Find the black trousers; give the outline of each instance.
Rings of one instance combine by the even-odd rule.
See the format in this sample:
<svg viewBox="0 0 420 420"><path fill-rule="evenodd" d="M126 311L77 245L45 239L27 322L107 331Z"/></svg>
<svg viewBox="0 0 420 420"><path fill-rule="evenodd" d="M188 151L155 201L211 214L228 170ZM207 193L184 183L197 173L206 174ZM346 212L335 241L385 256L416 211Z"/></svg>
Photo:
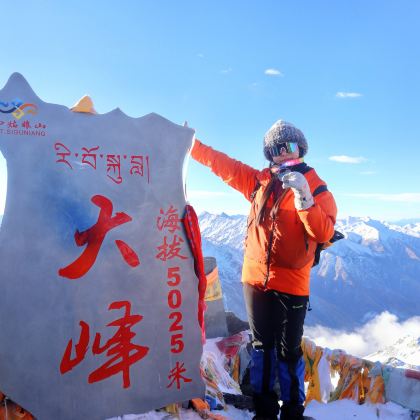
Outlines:
<svg viewBox="0 0 420 420"><path fill-rule="evenodd" d="M266 291L248 284L244 282L244 294L250 327L253 337L253 345L255 349L275 349L279 360L290 361L296 361L302 356L301 343L303 332L303 327L307 309L309 298L308 296L302 296L292 295L271 290Z"/></svg>
<svg viewBox="0 0 420 420"><path fill-rule="evenodd" d="M263 398L265 407L267 407L267 399L277 402L275 393L273 397L273 384L277 372L282 394L281 398L286 405L300 406L304 402L303 373L304 365L302 357L301 342L303 334L303 327L309 300L309 296L302 296L292 295L271 290L264 290L244 283L244 294L248 317L253 339L253 364L251 370L251 383L254 389L257 399Z"/></svg>

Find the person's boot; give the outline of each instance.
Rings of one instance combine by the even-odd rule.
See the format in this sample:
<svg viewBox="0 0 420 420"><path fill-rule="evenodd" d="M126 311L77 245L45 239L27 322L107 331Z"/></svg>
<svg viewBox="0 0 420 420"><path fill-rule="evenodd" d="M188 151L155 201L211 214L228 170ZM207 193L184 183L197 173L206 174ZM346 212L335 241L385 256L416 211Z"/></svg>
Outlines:
<svg viewBox="0 0 420 420"><path fill-rule="evenodd" d="M255 410L256 415L253 418L253 420L277 420L280 409L279 407L277 394L273 391L268 392L270 393L256 394L253 395Z"/></svg>
<svg viewBox="0 0 420 420"><path fill-rule="evenodd" d="M281 408L281 411L280 420L315 420L314 418L309 416L305 416L303 413L305 409L303 405L298 405L286 403L284 403Z"/></svg>
<svg viewBox="0 0 420 420"><path fill-rule="evenodd" d="M226 404L229 404L241 410L255 411L255 407L253 398L250 395L223 393L223 397Z"/></svg>

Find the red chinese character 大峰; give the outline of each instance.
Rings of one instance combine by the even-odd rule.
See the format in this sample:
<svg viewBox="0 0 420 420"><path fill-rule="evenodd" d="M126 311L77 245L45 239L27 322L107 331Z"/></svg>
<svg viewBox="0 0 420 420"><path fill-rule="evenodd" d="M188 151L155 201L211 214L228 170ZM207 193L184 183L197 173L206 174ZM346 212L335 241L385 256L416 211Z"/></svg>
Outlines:
<svg viewBox="0 0 420 420"><path fill-rule="evenodd" d="M66 157L70 156L71 154L70 150L63 144L58 142L54 144L54 148L56 151L57 156L61 158L56 161L58 163L64 163L68 165L73 170L72 166L69 161L67 161Z"/></svg>
<svg viewBox="0 0 420 420"><path fill-rule="evenodd" d="M123 378L123 387L126 388L130 386L130 376L129 374L130 366L143 358L147 355L149 348L131 343L131 339L136 335L130 329L143 318L141 315L130 315L131 305L128 301L113 302L109 307L109 310L125 308L125 316L106 325L109 326L119 327L114 336L111 338L101 347L100 343L101 339L101 335L97 333L93 344L92 351L94 355L106 352L107 357L114 356L104 364L89 375L88 382L91 383L97 382L122 372Z"/></svg>
<svg viewBox="0 0 420 420"><path fill-rule="evenodd" d="M76 279L81 277L87 273L93 265L97 257L102 244L107 233L112 229L120 225L128 222L132 220L130 216L123 212L118 212L112 217L113 207L111 200L101 195L94 195L91 200L94 204L100 208L100 211L97 222L91 227L85 231L81 232L77 230L74 236L77 246L87 245L82 254L73 262L64 268L59 269L58 274L63 277L71 279ZM140 263L138 256L124 241L116 240L116 244L127 264L133 267L138 266Z"/></svg>
<svg viewBox="0 0 420 420"><path fill-rule="evenodd" d="M8 124L8 128L17 128L18 126L15 120L11 121L9 121Z"/></svg>
<svg viewBox="0 0 420 420"><path fill-rule="evenodd" d="M181 230L179 224L181 221L178 216L177 208L176 210L171 204L170 207L165 213L161 207L160 211L160 215L157 219L157 227L161 232L166 227L169 231L169 232L173 233L177 230Z"/></svg>
<svg viewBox="0 0 420 420"><path fill-rule="evenodd" d="M107 173L111 173L113 175L107 175L111 180L118 184L122 183L121 170L120 155L107 155Z"/></svg>
<svg viewBox="0 0 420 420"><path fill-rule="evenodd" d="M167 243L167 238L165 235L163 244L158 247L157 248L159 252L155 257L163 261L166 261L177 257L181 259L187 259L187 257L180 254L181 248L181 244L185 241L180 237L175 234L171 243Z"/></svg>
<svg viewBox="0 0 420 420"><path fill-rule="evenodd" d="M108 310L112 310L125 309L124 316L108 324L107 327L118 327L116 333L101 347L100 343L101 339L101 334L96 333L92 348L92 354L97 355L106 352L106 356L111 357L107 362L89 374L88 379L89 384L101 381L121 372L123 376L123 387L127 389L130 385L130 367L146 356L149 351L149 347L134 344L130 341L137 335L130 329L136 324L142 320L143 316L136 314L131 315L131 303L127 301L118 301L110 304ZM76 357L71 360L71 355L73 344L72 339L68 343L60 364L60 370L61 374L65 374L83 361L86 355L89 345L90 338L89 333L89 326L85 321L80 321L81 331L79 341L75 346Z"/></svg>
<svg viewBox="0 0 420 420"><path fill-rule="evenodd" d="M184 363L180 364L177 360L175 367L170 371L168 378L171 381L167 387L168 388L172 387L175 382L176 384L177 389L180 389L181 385L181 381L186 382L190 382L193 380L182 375L186 370L184 367Z"/></svg>
<svg viewBox="0 0 420 420"><path fill-rule="evenodd" d="M97 146L90 149L88 149L84 147L82 149L85 153L82 154L82 163L90 165L92 168L96 170L96 159L97 157L96 153L91 153L98 150L100 146Z"/></svg>

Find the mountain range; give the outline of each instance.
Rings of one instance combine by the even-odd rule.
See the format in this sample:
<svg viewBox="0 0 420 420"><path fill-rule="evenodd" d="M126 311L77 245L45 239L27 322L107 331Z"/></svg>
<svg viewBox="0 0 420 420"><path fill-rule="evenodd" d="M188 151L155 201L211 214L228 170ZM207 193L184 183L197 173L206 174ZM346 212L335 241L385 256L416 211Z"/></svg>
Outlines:
<svg viewBox="0 0 420 420"><path fill-rule="evenodd" d="M312 309L307 316L306 325L320 324L332 328L354 328L364 324L385 310L396 315L402 320L420 314L418 304L420 293L420 222L401 226L364 217L350 217L338 221L335 228L346 236L322 252L319 265L312 269L311 280L311 296L310 301ZM231 216L224 214L216 215L205 212L199 215L204 255L216 257L225 300L226 309L233 312L242 319L247 319L243 300L240 280L243 255L243 243L246 227L246 216L240 215Z"/></svg>

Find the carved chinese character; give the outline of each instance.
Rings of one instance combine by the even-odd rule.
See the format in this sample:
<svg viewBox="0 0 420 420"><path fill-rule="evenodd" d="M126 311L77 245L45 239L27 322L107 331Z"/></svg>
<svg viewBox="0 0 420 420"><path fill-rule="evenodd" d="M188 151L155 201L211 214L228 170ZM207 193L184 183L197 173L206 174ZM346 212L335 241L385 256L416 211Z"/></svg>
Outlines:
<svg viewBox="0 0 420 420"><path fill-rule="evenodd" d="M156 248L160 251L155 257L163 261L171 260L176 257L183 259L187 259L187 257L180 254L181 250L181 244L185 241L180 237L175 234L172 240L172 244L167 242L167 238L165 235L163 244Z"/></svg>
<svg viewBox="0 0 420 420"><path fill-rule="evenodd" d="M27 120L26 120L22 122L21 125L23 128L27 129L31 128L31 125L29 121Z"/></svg>
<svg viewBox="0 0 420 420"><path fill-rule="evenodd" d="M130 329L143 318L141 315L130 315L131 305L128 301L113 302L109 307L109 310L125 308L125 312L124 317L107 324L107 326L119 327L114 336L107 341L104 346L100 346L101 336L99 333L96 334L92 349L94 355L106 352L107 357L113 356L104 364L89 375L88 382L92 383L100 381L117 374L121 372L123 376L123 387L127 389L130 385L130 378L129 371L131 365L137 362L147 355L149 348L131 343L131 339L135 337L135 333Z"/></svg>
<svg viewBox="0 0 420 420"><path fill-rule="evenodd" d="M80 321L79 324L81 328L81 331L78 344L75 345L75 351L76 355L74 359L71 359L71 354L73 346L73 342L71 338L69 341L60 364L60 370L61 374L66 373L71 370L76 366L84 359L88 349L89 341L89 326L85 321Z"/></svg>
<svg viewBox="0 0 420 420"><path fill-rule="evenodd" d="M177 230L181 230L179 225L181 221L178 216L178 211L171 204L170 207L165 213L161 207L160 211L160 215L157 219L157 228L161 231L165 228L167 228L171 234Z"/></svg>
<svg viewBox="0 0 420 420"><path fill-rule="evenodd" d="M132 220L130 216L123 212L118 212L112 217L113 207L112 201L104 196L98 195L94 195L91 200L94 204L100 208L100 211L97 222L91 227L85 231L81 232L77 230L74 237L77 246L87 245L82 254L73 262L64 268L59 269L58 274L63 277L71 279L76 279L85 275L91 268L94 264L106 235L110 230L120 225L128 222ZM116 244L127 264L134 267L140 264L139 258L132 248L127 245L124 241L116 240Z"/></svg>
<svg viewBox="0 0 420 420"><path fill-rule="evenodd" d="M137 335L130 329L142 320L143 316L136 314L131 315L131 303L128 301L117 301L110 304L108 310L112 310L125 309L124 316L108 324L107 327L116 327L118 328L114 335L101 347L101 333L96 333L92 348L92 354L96 355L104 353L110 358L107 362L89 374L88 379L88 383L93 383L101 381L122 372L123 380L123 388L128 388L130 385L130 367L139 361L147 355L149 351L148 347L135 344L130 341ZM80 321L81 331L79 341L75 346L76 357L71 360L71 354L73 346L73 341L69 340L60 364L60 370L61 374L67 373L84 360L88 349L90 339L89 330L89 326L85 321Z"/></svg>
<svg viewBox="0 0 420 420"><path fill-rule="evenodd" d="M167 388L171 388L175 382L176 388L179 389L181 388L181 381L184 382L191 382L192 380L182 375L186 370L184 367L184 363L180 364L177 360L175 367L170 371L168 378L171 381L167 387Z"/></svg>

